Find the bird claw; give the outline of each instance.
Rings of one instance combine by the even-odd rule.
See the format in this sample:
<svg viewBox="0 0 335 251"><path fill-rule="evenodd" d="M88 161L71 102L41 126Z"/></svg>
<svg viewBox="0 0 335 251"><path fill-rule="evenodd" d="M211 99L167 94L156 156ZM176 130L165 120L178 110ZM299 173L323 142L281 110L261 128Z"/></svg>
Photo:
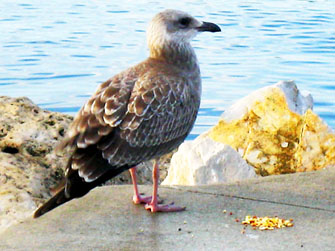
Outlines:
<svg viewBox="0 0 335 251"><path fill-rule="evenodd" d="M171 203L166 205L156 204L154 204L150 203L145 205L145 209L148 210L150 210L152 213L157 212L176 212L183 211L187 208L186 207L182 207L176 206L175 207L174 202Z"/></svg>

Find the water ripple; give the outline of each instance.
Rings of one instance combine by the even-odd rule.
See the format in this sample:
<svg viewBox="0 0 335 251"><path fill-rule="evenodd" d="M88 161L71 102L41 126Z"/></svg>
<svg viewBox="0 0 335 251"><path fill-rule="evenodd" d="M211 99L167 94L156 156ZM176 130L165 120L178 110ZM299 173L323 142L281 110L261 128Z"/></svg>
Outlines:
<svg viewBox="0 0 335 251"><path fill-rule="evenodd" d="M147 1L137 1L136 6L130 1L108 1L75 3L70 1L55 0L45 3L35 0L2 5L0 23L0 46L1 50L0 65L0 95L27 96L43 107L55 111L74 114L96 89L97 85L122 70L144 59L148 54L145 41L145 32L149 18L162 9L169 8L187 10L202 20L214 22L220 25L223 33L201 34L193 42L201 67L203 87L202 104L196 124L189 138L193 138L216 123L222 111L236 100L259 88L281 80L294 79L301 90L310 91L315 101L314 110L322 116L330 125L334 126L335 68L334 52L335 48L333 1L285 1L285 5L279 1L244 1L228 0L223 2L218 0L208 1L155 1L150 3L150 9Z"/></svg>
<svg viewBox="0 0 335 251"><path fill-rule="evenodd" d="M36 77L18 78L0 78L0 81L5 81L22 80L41 80L56 79L73 78L87 77L94 76L94 74L72 74L74 75L68 74L70 75L58 75L47 77Z"/></svg>
<svg viewBox="0 0 335 251"><path fill-rule="evenodd" d="M50 111L64 113L75 113L79 111L81 107L48 107L47 109ZM44 107L42 104L41 107Z"/></svg>
<svg viewBox="0 0 335 251"><path fill-rule="evenodd" d="M71 57L84 58L95 58L95 56L89 55L70 55Z"/></svg>

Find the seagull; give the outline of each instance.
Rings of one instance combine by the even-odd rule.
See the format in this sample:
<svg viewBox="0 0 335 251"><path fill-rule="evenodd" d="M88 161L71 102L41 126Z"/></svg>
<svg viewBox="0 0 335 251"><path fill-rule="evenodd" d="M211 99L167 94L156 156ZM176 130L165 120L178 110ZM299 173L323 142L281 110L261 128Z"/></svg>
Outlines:
<svg viewBox="0 0 335 251"><path fill-rule="evenodd" d="M147 41L150 53L149 57L140 63L121 72L100 85L96 91L79 111L61 143L57 146L56 150L69 148L72 153L66 165L64 181L54 196L36 210L34 214L34 218L38 217L66 202L85 195L91 190L126 170L130 170L134 189L133 203L137 204L144 203L146 209L152 212L172 212L183 211L186 207L180 207L173 204L162 205L158 199L158 191L159 173L158 160L160 156L170 152L181 144L190 132L194 124L200 106L201 90L201 80L200 71L196 55L190 43L197 34L203 32L217 32L221 31L217 24L199 21L187 13L177 10L168 9L155 15L149 25L147 32ZM154 158L153 173L153 189L152 196L144 197L139 192L136 180L136 166L141 163Z"/></svg>

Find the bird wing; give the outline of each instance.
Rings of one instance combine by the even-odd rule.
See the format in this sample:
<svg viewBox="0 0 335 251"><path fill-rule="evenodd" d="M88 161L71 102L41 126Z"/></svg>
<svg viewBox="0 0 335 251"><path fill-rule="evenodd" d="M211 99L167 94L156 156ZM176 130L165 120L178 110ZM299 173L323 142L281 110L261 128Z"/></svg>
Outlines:
<svg viewBox="0 0 335 251"><path fill-rule="evenodd" d="M97 148L97 144L102 141L107 139L113 142L118 126L122 121L126 114L128 102L131 95L132 90L137 78L137 74L136 69L131 68L116 75L99 86L97 90L80 110L68 130L64 138L54 150L59 151L67 147L72 148L72 154L65 170L67 180L66 185L67 191L69 188L70 180L77 175L89 182L94 181L113 168L103 157L101 151ZM118 169L114 171L118 174Z"/></svg>
<svg viewBox="0 0 335 251"><path fill-rule="evenodd" d="M185 77L167 72L157 72L157 70L149 70L143 71L137 67L117 75L100 86L96 92L81 109L70 127L66 137L58 148L69 146L75 148L68 170L78 170L79 176L90 182L98 178L110 169L116 169L126 166L130 167L142 162L169 152L179 145L189 133L194 123L200 103L199 93L193 87L192 81ZM105 165L102 159L107 160L109 165Z"/></svg>
<svg viewBox="0 0 335 251"><path fill-rule="evenodd" d="M185 76L181 74L171 74L171 72L163 72L160 68L160 72L152 71L146 73L138 78L135 84L127 106L127 111L122 121L119 125L118 143L110 141L100 145L104 158L108 160L111 165L134 165L169 152L179 145L188 134L193 126L198 110L200 102L200 96L199 91L195 87L195 83Z"/></svg>
<svg viewBox="0 0 335 251"><path fill-rule="evenodd" d="M71 125L63 141L57 146L57 150L61 150L68 146L78 148L85 148L91 145L98 143L101 139L103 137L110 134L122 121L126 113L128 103L134 83L136 82L136 78L129 72L121 73L101 84L97 90L80 110Z"/></svg>

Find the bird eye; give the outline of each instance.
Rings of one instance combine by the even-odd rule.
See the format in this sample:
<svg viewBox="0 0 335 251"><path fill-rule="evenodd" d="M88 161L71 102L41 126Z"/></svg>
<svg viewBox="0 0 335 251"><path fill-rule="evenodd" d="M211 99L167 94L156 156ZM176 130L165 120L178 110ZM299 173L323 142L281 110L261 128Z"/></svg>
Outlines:
<svg viewBox="0 0 335 251"><path fill-rule="evenodd" d="M190 24L191 20L192 19L188 17L184 17L184 18L179 19L179 24L185 28Z"/></svg>

